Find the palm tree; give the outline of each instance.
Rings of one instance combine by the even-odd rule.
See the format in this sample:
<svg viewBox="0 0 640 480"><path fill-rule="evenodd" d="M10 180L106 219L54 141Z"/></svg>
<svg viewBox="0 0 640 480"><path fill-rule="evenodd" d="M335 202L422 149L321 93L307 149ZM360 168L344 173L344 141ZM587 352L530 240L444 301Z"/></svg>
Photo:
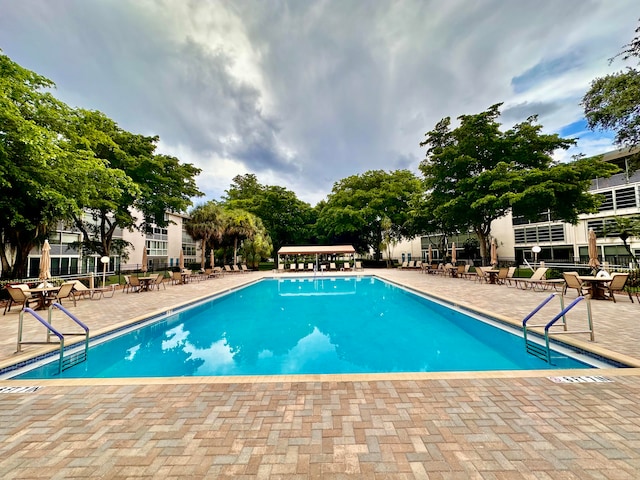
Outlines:
<svg viewBox="0 0 640 480"><path fill-rule="evenodd" d="M237 258L238 242L247 238L252 238L259 229L261 224L261 222L258 217L242 209L229 209L225 211L226 217L226 221L225 236L233 240L234 258L234 264L237 264Z"/></svg>
<svg viewBox="0 0 640 480"><path fill-rule="evenodd" d="M206 258L206 247L208 244L213 251L214 245L214 241L220 241L225 230L226 223L224 210L214 201L209 201L207 203L197 206L189 212L190 218L185 221L185 229L192 238L197 241L201 241L202 258L201 259L201 268L204 269Z"/></svg>

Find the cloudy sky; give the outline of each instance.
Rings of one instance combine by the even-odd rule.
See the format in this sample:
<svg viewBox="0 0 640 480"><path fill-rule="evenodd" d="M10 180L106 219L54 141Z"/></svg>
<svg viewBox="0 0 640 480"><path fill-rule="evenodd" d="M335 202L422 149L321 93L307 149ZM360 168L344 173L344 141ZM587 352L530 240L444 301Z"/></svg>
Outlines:
<svg viewBox="0 0 640 480"><path fill-rule="evenodd" d="M579 137L578 148L557 155L560 160L577 153L596 154L612 149L611 134L586 131L580 101L594 78L623 69L624 62L607 63L634 35L640 13L637 0L252 0L0 0L0 49L14 61L56 82L56 96L72 106L102 111L129 132L160 136L159 152L174 155L203 169L197 183L208 199L219 199L237 174L254 173L262 184L285 186L313 205L327 196L336 180L373 169L416 169L425 152L418 144L441 118L481 112L494 103L504 102L501 120L505 129L535 113L546 132Z"/></svg>

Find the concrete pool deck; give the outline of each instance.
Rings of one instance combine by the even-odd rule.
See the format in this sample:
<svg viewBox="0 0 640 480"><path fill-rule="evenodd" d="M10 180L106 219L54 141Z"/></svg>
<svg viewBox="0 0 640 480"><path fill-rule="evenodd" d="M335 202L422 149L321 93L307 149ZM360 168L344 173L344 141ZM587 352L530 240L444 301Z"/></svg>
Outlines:
<svg viewBox="0 0 640 480"><path fill-rule="evenodd" d="M25 381L0 380L0 473L3 478L283 478L455 478L466 479L637 478L640 467L640 368L603 370L311 376ZM71 311L91 327L93 333L133 319L254 280L271 273L240 274L138 294L122 294L98 301L82 300ZM364 271L430 294L517 322L550 294L398 270ZM584 334L575 335L575 340L629 359L640 357L639 305L618 294L618 302L592 301L596 340L592 344ZM0 366L15 362L18 313L13 311L0 319ZM24 339L43 337L41 330L27 322ZM42 346L24 346L24 356L33 356ZM584 321L584 312L577 310L569 325ZM559 384L556 377L577 382Z"/></svg>

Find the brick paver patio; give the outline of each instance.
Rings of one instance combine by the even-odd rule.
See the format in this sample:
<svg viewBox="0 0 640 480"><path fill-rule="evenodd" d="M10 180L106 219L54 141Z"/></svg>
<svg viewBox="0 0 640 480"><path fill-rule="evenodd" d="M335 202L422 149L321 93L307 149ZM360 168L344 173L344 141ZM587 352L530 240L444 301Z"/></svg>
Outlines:
<svg viewBox="0 0 640 480"><path fill-rule="evenodd" d="M640 369L610 369L595 371L501 372L376 375L24 381L0 381L0 475L1 479L69 478L305 478L554 479L636 479L640 472ZM170 286L164 291L125 295L119 291L113 299L79 301L73 312L96 331L148 313L237 285L263 275L233 275L185 286ZM525 291L404 271L367 271L467 306L518 320L549 293ZM621 358L638 357L640 305L621 297L618 303L592 301L597 341L590 346L617 352ZM0 361L5 365L15 360L17 313L11 312L0 320ZM609 382L556 383L548 377L562 375L601 375ZM16 386L39 387L34 391L10 392ZM34 355L40 347L27 346L24 355ZM35 326L28 325L24 335L36 335Z"/></svg>

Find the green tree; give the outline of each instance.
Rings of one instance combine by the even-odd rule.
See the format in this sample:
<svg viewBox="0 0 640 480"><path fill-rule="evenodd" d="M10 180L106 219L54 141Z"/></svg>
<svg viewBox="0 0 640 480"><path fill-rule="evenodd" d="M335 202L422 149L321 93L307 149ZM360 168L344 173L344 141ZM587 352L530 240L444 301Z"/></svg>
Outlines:
<svg viewBox="0 0 640 480"><path fill-rule="evenodd" d="M189 213L189 217L184 223L186 232L196 241L201 241L202 261L201 267L204 269L204 264L206 260L207 248L210 250L215 250L215 242L220 242L224 233L227 222L223 208L213 200L192 209Z"/></svg>
<svg viewBox="0 0 640 480"><path fill-rule="evenodd" d="M73 114L69 107L55 98L48 90L56 86L50 80L20 66L0 53L0 259L2 263L2 276L6 278L21 278L26 275L28 256L31 249L46 238L48 233L61 221L80 211L79 200L87 195L93 186L86 180L93 171L99 175L104 171L104 164L95 160L85 148L72 148L69 139L72 133L69 128Z"/></svg>
<svg viewBox="0 0 640 480"><path fill-rule="evenodd" d="M224 243L233 245L233 263L237 265L237 256L239 243L246 239L252 239L257 234L265 231L264 227L260 219L251 213L245 210L237 208L226 208L225 213L226 223L224 237Z"/></svg>
<svg viewBox="0 0 640 480"><path fill-rule="evenodd" d="M272 254L273 248L271 240L265 230L255 233L252 239L244 240L240 252L243 258L250 267L255 269L258 268L259 264L262 259L267 258Z"/></svg>
<svg viewBox="0 0 640 480"><path fill-rule="evenodd" d="M190 164L181 164L177 158L154 153L158 138L133 134L119 128L116 123L100 112L78 110L75 126L80 133L79 138L89 138L88 146L95 158L103 161L108 168L90 175L88 179L93 186L89 194L81 200L82 214L73 215L73 223L83 234L83 245L86 252L109 256L113 253L124 256L127 243L113 237L117 230L122 229L145 231L148 225L166 226L168 222L165 216L165 211L184 212L192 202L191 198L202 195L195 184L195 178L201 171Z"/></svg>
<svg viewBox="0 0 640 480"><path fill-rule="evenodd" d="M613 130L616 134L615 142L621 146L634 147L640 145L640 71L633 68L628 69L593 80L590 88L583 98L582 103L588 124L591 129ZM623 51L610 60L611 63L616 57L621 56L625 61L634 57L640 58L640 35L636 35L630 44L625 45ZM636 34L640 33L640 26L636 30Z"/></svg>
<svg viewBox="0 0 640 480"><path fill-rule="evenodd" d="M596 211L599 199L587 192L592 178L608 176L618 168L597 159L579 159L566 165L555 162L551 156L555 150L569 148L575 141L541 133L542 126L537 124L534 116L502 133L498 122L500 103L479 114L459 116L460 125L452 131L449 117L441 120L420 145L427 147L426 157L420 164L428 194L427 204L431 210L437 224L463 232L472 229L478 237L482 259L487 260L492 221L504 216L511 210L532 220L542 211L550 210L555 218L575 224L580 213Z"/></svg>
<svg viewBox="0 0 640 480"><path fill-rule="evenodd" d="M233 179L233 183L227 191L226 205L231 208L239 208L254 214L261 219L271 239L275 251L279 250L281 246L311 243L314 237L315 212L310 205L298 199L295 193L283 187L261 185L254 174L247 174L243 176L237 176Z"/></svg>
<svg viewBox="0 0 640 480"><path fill-rule="evenodd" d="M348 177L335 184L329 197L319 214L318 222L318 231L328 243L351 243L359 252L374 250L376 259L380 259L383 240L383 229L387 234L387 241L397 241L410 234L407 225L410 202L414 196L421 194L421 184L418 178L408 170L398 170L390 172L375 170ZM383 228L383 219L389 219L391 223L389 228Z"/></svg>
<svg viewBox="0 0 640 480"><path fill-rule="evenodd" d="M626 217L617 216L613 217L613 222L606 222L601 234L604 236L614 233L621 239L626 250L631 258L635 268L640 268L640 264L632 250L628 240L633 237L640 238L640 216L636 215L632 216Z"/></svg>

